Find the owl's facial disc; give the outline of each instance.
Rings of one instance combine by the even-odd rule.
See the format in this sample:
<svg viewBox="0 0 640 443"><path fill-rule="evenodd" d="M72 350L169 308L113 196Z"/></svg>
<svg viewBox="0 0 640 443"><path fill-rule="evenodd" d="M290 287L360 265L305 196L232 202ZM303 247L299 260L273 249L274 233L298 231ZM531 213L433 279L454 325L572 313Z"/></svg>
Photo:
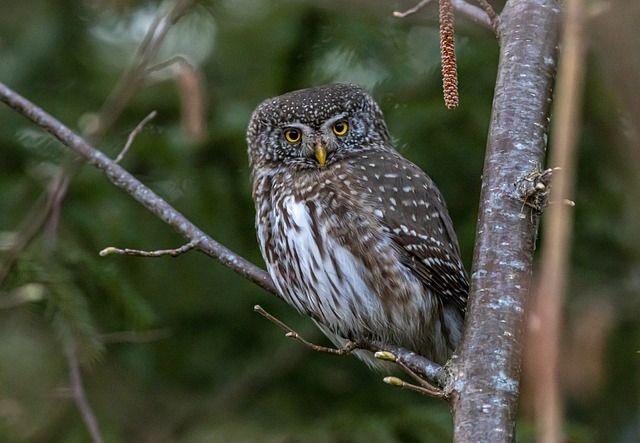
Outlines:
<svg viewBox="0 0 640 443"><path fill-rule="evenodd" d="M282 158L286 161L296 164L305 168L326 167L336 153L350 137L351 122L347 112L345 111L331 117L318 124L310 118L304 118L299 121L290 122L276 132L282 146Z"/></svg>
<svg viewBox="0 0 640 443"><path fill-rule="evenodd" d="M306 164L307 168L311 164L325 166L327 155L327 147L321 136L315 132L311 127L299 122L295 122L284 128L280 134L281 139L283 143L283 157L298 164Z"/></svg>

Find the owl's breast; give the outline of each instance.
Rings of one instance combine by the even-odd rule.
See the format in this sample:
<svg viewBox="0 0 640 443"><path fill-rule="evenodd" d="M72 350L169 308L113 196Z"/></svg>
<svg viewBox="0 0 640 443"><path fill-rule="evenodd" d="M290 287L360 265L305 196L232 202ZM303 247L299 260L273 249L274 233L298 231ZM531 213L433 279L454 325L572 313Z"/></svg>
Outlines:
<svg viewBox="0 0 640 443"><path fill-rule="evenodd" d="M340 336L355 338L372 335L374 331L384 329L382 325L385 320L381 302L372 279L372 274L358 253L340 237L335 235L333 221L316 201L302 200L289 196L282 201L282 211L274 211L272 239L273 259L267 263L269 272L282 296L299 311L307 314Z"/></svg>
<svg viewBox="0 0 640 443"><path fill-rule="evenodd" d="M396 248L378 217L367 207L351 194L351 188L342 181L335 187L336 176L284 195L273 201L269 209L258 221L258 234L268 270L282 297L299 311L307 314L340 336L352 338L373 337L388 329L385 325L392 321L404 321L409 314L403 309L397 310L412 294L422 291L421 285L400 262ZM413 311L415 317L416 309L405 306Z"/></svg>

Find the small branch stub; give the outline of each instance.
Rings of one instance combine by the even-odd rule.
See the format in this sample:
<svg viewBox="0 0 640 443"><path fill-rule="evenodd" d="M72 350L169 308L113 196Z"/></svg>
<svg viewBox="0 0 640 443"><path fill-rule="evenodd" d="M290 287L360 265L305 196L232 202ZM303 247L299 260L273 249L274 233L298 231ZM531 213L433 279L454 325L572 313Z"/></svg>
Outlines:
<svg viewBox="0 0 640 443"><path fill-rule="evenodd" d="M126 248L106 247L98 253L102 257L109 255L128 255L146 257L160 257L166 255L176 257L193 249L197 246L199 240L194 240L178 248L152 251L146 251Z"/></svg>
<svg viewBox="0 0 640 443"><path fill-rule="evenodd" d="M429 385L427 386L420 386L408 383L396 377L388 376L383 379L385 383L414 391L419 393L423 395L432 396L438 398L446 398L446 394L442 390Z"/></svg>
<svg viewBox="0 0 640 443"><path fill-rule="evenodd" d="M547 204L547 200L550 190L553 174L561 170L561 168L557 167L544 170L537 169L527 174L519 179L515 185L519 198L523 201L523 206L527 206L533 209L538 213L542 213Z"/></svg>
<svg viewBox="0 0 640 443"><path fill-rule="evenodd" d="M390 352L386 351L379 351L374 353L374 357L378 359L386 361L395 362L397 361L396 356Z"/></svg>
<svg viewBox="0 0 640 443"><path fill-rule="evenodd" d="M404 383L402 380L396 377L391 376L387 376L382 380L386 383L391 385L396 386L402 387Z"/></svg>

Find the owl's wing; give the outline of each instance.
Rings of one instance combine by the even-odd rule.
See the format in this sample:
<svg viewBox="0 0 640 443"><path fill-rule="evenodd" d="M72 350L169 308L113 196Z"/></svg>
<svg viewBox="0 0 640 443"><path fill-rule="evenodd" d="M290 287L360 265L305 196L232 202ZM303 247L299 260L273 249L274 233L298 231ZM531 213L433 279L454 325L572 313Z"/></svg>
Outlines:
<svg viewBox="0 0 640 443"><path fill-rule="evenodd" d="M465 310L469 287L465 271L458 256L454 254L440 242L425 237L392 230L392 238L401 250L401 259L403 264L413 271L427 287L460 310Z"/></svg>
<svg viewBox="0 0 640 443"><path fill-rule="evenodd" d="M469 286L467 276L460 258L458 242L443 198L433 182L422 170L402 157L391 154L390 162L383 162L385 171L379 173L383 202L378 199L376 206L380 207L382 219L400 253L402 262L429 288L443 299L462 311L465 309Z"/></svg>

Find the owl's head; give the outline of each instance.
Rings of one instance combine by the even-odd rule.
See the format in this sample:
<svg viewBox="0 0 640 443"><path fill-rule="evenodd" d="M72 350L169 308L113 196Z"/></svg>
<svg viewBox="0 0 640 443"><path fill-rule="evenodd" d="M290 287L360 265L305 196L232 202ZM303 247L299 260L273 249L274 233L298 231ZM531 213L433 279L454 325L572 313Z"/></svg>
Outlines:
<svg viewBox="0 0 640 443"><path fill-rule="evenodd" d="M305 169L317 169L330 166L333 162L357 152L391 146L390 138L381 111L371 96L358 86L353 84L332 84L292 92L266 100L257 107L252 116L247 133L248 153L252 168L276 166L286 166Z"/></svg>

